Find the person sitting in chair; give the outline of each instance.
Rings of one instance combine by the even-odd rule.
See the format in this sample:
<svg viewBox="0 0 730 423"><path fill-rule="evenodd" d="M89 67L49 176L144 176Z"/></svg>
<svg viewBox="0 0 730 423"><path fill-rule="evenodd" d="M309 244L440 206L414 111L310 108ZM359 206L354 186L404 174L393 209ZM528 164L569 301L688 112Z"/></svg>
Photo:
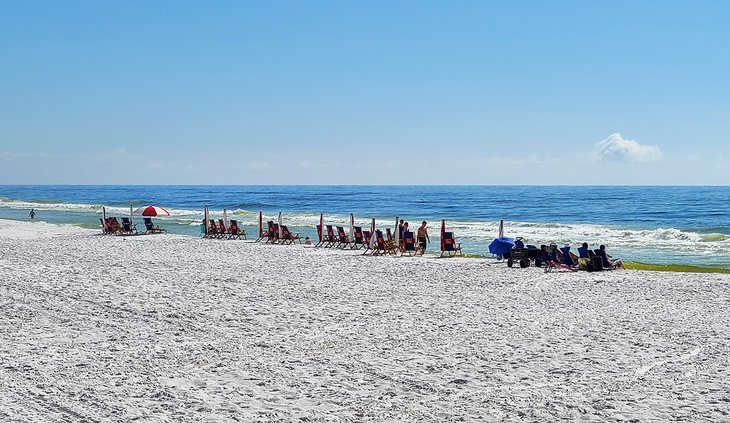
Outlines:
<svg viewBox="0 0 730 423"><path fill-rule="evenodd" d="M595 254L588 247L588 243L585 242L581 244L583 245L577 249L579 253L579 258L590 258L594 256Z"/></svg>
<svg viewBox="0 0 730 423"><path fill-rule="evenodd" d="M559 258L560 258L562 263L568 266L575 266L577 261L577 256L570 251L571 247L569 243L565 243L563 247L559 249L557 253Z"/></svg>
<svg viewBox="0 0 730 423"><path fill-rule="evenodd" d="M605 245L600 245L598 250L596 250L596 254L602 258L603 264L604 269L614 269L619 268L624 269L624 265L620 259L614 259L609 255L607 254Z"/></svg>

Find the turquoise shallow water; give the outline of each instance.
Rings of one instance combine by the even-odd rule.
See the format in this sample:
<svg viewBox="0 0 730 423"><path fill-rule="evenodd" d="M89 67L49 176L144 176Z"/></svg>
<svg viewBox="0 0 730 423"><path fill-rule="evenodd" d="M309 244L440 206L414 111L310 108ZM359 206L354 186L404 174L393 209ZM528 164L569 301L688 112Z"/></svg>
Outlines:
<svg viewBox="0 0 730 423"><path fill-rule="evenodd" d="M468 252L487 255L487 244L495 237L499 219L505 219L507 236L523 236L531 244L554 243L605 243L613 255L633 261L662 264L682 264L730 268L730 187L504 186L23 186L0 186L0 218L24 220L32 207L36 210L38 219L53 223L67 223L96 227L104 205L110 214L121 216L128 213L130 205L156 204L170 209L172 216L158 221L173 232L197 236L204 205L209 205L215 217L220 217L224 208L253 234L259 209L270 219L281 210L289 227L313 237L320 212L325 213L327 223L345 225L348 214L354 212L358 224L366 226L374 216L379 226L393 225L396 214L414 225L427 219L433 235L437 235L440 219L447 219L448 230L453 230ZM434 251L439 247L435 241L430 248Z"/></svg>

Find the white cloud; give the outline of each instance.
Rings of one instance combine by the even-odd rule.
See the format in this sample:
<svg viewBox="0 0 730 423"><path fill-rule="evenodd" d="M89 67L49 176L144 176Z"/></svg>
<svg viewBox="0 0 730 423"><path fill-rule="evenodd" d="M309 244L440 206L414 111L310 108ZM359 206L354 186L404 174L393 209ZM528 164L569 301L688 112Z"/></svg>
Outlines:
<svg viewBox="0 0 730 423"><path fill-rule="evenodd" d="M269 162L265 161L252 161L247 164L247 167L252 170L257 171L265 171L270 169L271 168L271 164Z"/></svg>
<svg viewBox="0 0 730 423"><path fill-rule="evenodd" d="M655 161L662 155L659 146L646 145L642 145L634 140L625 139L618 133L614 133L605 139L595 144L594 153L599 160L610 161L645 162Z"/></svg>

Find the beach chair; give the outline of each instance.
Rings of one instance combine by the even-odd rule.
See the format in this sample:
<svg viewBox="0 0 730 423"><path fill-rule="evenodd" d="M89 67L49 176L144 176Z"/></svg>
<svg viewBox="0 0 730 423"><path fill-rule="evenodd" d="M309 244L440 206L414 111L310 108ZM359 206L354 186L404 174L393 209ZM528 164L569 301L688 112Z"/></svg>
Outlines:
<svg viewBox="0 0 730 423"><path fill-rule="evenodd" d="M245 229L239 228L237 220L230 220L229 231L228 230L229 235L229 239L247 239L247 233Z"/></svg>
<svg viewBox="0 0 730 423"><path fill-rule="evenodd" d="M390 228L387 228L386 231L387 237L384 241L384 250L386 254L388 254L397 255L398 249L394 242Z"/></svg>
<svg viewBox="0 0 730 423"><path fill-rule="evenodd" d="M279 239L278 230L278 224L277 224L272 221L270 221L266 224L268 224L267 237L267 243L275 244L278 243Z"/></svg>
<svg viewBox="0 0 730 423"><path fill-rule="evenodd" d="M586 258L590 259L591 257L595 256L595 253L587 247L582 247L582 246L577 248L577 250L579 254L579 258Z"/></svg>
<svg viewBox="0 0 730 423"><path fill-rule="evenodd" d="M280 241L280 243L285 244L292 244L297 241L300 241L300 237L298 233L292 233L288 228L286 225L281 225L282 233L282 237Z"/></svg>
<svg viewBox="0 0 730 423"><path fill-rule="evenodd" d="M212 238L220 238L224 235L220 232L219 228L214 219L209 219L208 222L208 233L207 237Z"/></svg>
<svg viewBox="0 0 730 423"><path fill-rule="evenodd" d="M551 244L547 250L542 257L545 259L545 263L544 272L549 273L553 272L557 270L563 270L571 272L575 272L578 270L573 267L566 265L562 261L558 256L558 250L556 244Z"/></svg>
<svg viewBox="0 0 730 423"><path fill-rule="evenodd" d="M457 255L463 256L461 248L461 244L456 242L453 232L444 232L443 237L441 249L441 257L453 257Z"/></svg>
<svg viewBox="0 0 730 423"><path fill-rule="evenodd" d="M322 247L328 248L337 246L337 238L333 229L332 225L325 225L325 230L323 234L324 240Z"/></svg>
<svg viewBox="0 0 730 423"><path fill-rule="evenodd" d="M336 227L337 231L337 248L352 248L352 241L350 240L343 227Z"/></svg>
<svg viewBox="0 0 730 423"><path fill-rule="evenodd" d="M562 256L562 264L572 267L576 264L572 256L573 256L570 251L570 246L566 244L567 245L561 248L560 247L560 251Z"/></svg>
<svg viewBox="0 0 730 423"><path fill-rule="evenodd" d="M601 258L602 269L595 269L598 270L614 270L618 268L624 268L622 261L619 259L611 259L606 252L606 250L596 249L594 252L596 256Z"/></svg>
<svg viewBox="0 0 730 423"><path fill-rule="evenodd" d="M130 218L126 217L122 217L122 234L137 234L138 232L136 226L136 225L131 222Z"/></svg>
<svg viewBox="0 0 730 423"><path fill-rule="evenodd" d="M385 246L385 240L383 234L381 230L376 230L373 236L377 237L376 238L375 248L376 249L372 250L371 255L384 255L386 251Z"/></svg>
<svg viewBox="0 0 730 423"><path fill-rule="evenodd" d="M111 233L114 234L118 235L122 233L123 231L121 226L118 221L116 217L110 217L109 220L109 224L111 229Z"/></svg>
<svg viewBox="0 0 730 423"><path fill-rule="evenodd" d="M363 245L365 248L363 255L372 254L372 250L370 246L370 242L372 235L370 231L363 231Z"/></svg>
<svg viewBox="0 0 730 423"><path fill-rule="evenodd" d="M364 237L362 229L362 227L356 226L354 228L354 238L352 246L353 249L360 249L364 247Z"/></svg>
<svg viewBox="0 0 730 423"><path fill-rule="evenodd" d="M113 232L112 228L109 217L105 220L101 218L100 219L102 230L104 235L111 235Z"/></svg>
<svg viewBox="0 0 730 423"><path fill-rule="evenodd" d="M220 237L223 238L229 238L230 236L229 228L227 228L223 219L219 219L218 222L218 229L221 235Z"/></svg>
<svg viewBox="0 0 730 423"><path fill-rule="evenodd" d="M418 251L414 233L409 231L404 231L403 236L403 250L401 255L407 254L411 256L418 254Z"/></svg>
<svg viewBox="0 0 730 423"><path fill-rule="evenodd" d="M147 217L143 218L143 219L146 230L143 234L158 234L165 233L168 231L164 229L154 225L151 218Z"/></svg>

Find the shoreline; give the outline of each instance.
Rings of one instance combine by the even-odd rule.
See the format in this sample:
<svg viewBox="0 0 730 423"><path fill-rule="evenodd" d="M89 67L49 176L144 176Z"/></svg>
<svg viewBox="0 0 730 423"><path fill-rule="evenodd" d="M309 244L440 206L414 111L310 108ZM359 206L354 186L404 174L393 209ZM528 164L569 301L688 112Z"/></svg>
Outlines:
<svg viewBox="0 0 730 423"><path fill-rule="evenodd" d="M700 266L688 264L664 264L633 261L628 261L624 260L625 270L634 270L679 273L697 273L720 274L730 274L730 269L720 267L706 266ZM45 228L55 227L62 228L74 227L89 233L97 233L101 236L101 229L96 229L87 224L64 224L50 223L40 220L33 221L9 219L0 219L0 224L3 222L9 222L20 228L27 227L22 225L27 224L31 225L36 224L50 225ZM492 259L492 257L476 253L465 253L463 259L483 259L487 260ZM427 252L426 258L432 257L438 257L438 252L431 250ZM192 238L200 238L200 236L185 234L169 234L171 235ZM0 232L0 237L2 236L2 232ZM65 229L64 232L69 232ZM15 225L16 223L20 226ZM234 240L240 242L239 240Z"/></svg>

